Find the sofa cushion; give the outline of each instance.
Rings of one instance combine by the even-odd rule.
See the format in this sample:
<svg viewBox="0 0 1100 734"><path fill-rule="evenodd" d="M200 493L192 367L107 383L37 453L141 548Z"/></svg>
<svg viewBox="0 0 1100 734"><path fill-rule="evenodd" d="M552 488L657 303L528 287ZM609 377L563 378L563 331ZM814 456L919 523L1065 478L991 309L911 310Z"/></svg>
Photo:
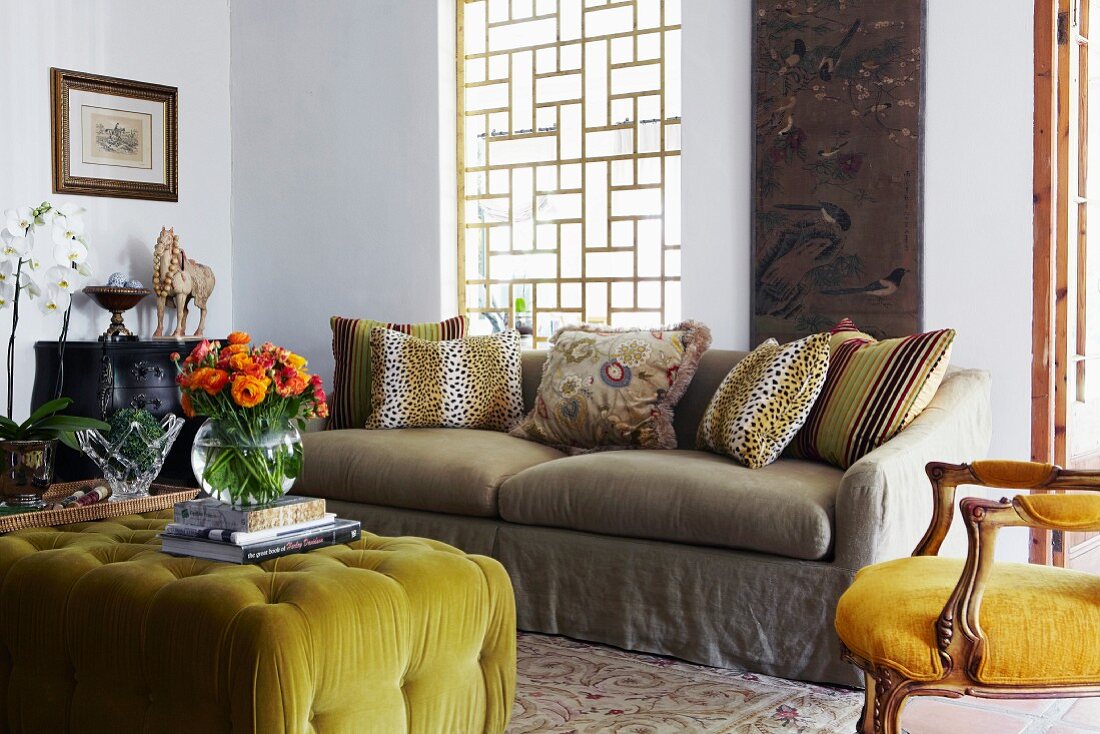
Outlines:
<svg viewBox="0 0 1100 734"><path fill-rule="evenodd" d="M501 432L466 429L425 428L384 430L352 429L305 434L303 440L305 461L303 473L293 488L293 493L362 503L471 516L497 517L497 489L504 480L525 469L564 456L555 449L513 437Z"/></svg>
<svg viewBox="0 0 1100 734"><path fill-rule="evenodd" d="M500 516L507 521L531 525L551 526L611 535L752 550L802 559L818 560L830 553L835 495L843 473L832 466L785 458L761 469L752 470L724 457L698 451L671 450L594 453L538 465L524 471L501 484L499 496Z"/></svg>
<svg viewBox="0 0 1100 734"><path fill-rule="evenodd" d="M799 458L823 460L844 469L906 428L932 400L946 372L955 331L946 329L881 341L859 331L850 319L845 319L832 329L831 352L825 384L807 419L789 447L790 453Z"/></svg>
<svg viewBox="0 0 1100 734"><path fill-rule="evenodd" d="M708 349L712 339L708 327L688 320L680 324L657 329L618 329L584 324L560 328L551 339L552 348L546 359L534 409L512 433L516 436L555 446L574 454L613 448L671 449L678 445L673 425L673 410L693 378L701 355Z"/></svg>
<svg viewBox="0 0 1100 734"><path fill-rule="evenodd" d="M760 468L775 461L805 421L824 383L829 361L829 333L819 333L780 346L775 339L768 339L735 365L720 385L699 426L697 448L728 456L751 468Z"/></svg>
<svg viewBox="0 0 1100 734"><path fill-rule="evenodd" d="M439 322L409 324L390 323L366 319L346 318L334 316L329 319L333 334L332 348L335 363L332 396L329 403L331 414L328 429L363 428L371 410L371 356L369 338L372 328L381 327L429 340L438 341L461 338L466 335L468 323L467 316L458 316Z"/></svg>
<svg viewBox="0 0 1100 734"><path fill-rule="evenodd" d="M370 336L372 371L372 410L366 424L368 429L423 428L471 428L507 432L523 418L519 333L512 329L496 334L441 341L431 341L383 328L374 328Z"/></svg>

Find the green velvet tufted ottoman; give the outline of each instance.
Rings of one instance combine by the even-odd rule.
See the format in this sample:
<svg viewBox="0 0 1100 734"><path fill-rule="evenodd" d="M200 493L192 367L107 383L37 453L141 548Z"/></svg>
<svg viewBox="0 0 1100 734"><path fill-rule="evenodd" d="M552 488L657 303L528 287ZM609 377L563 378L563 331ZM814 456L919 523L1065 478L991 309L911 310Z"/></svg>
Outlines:
<svg viewBox="0 0 1100 734"><path fill-rule="evenodd" d="M429 540L379 537L365 533L356 543L273 560L257 566L237 566L162 554L155 535L169 520L169 511L55 528L17 531L0 537L0 732L385 732L503 732L510 714L515 686L515 609L509 578L500 563Z"/></svg>

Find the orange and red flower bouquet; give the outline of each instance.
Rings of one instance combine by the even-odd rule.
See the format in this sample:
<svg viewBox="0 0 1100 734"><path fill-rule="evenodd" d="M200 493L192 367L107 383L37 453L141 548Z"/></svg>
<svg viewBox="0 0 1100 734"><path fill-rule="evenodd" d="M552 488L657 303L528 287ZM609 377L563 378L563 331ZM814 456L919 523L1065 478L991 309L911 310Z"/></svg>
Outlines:
<svg viewBox="0 0 1100 734"><path fill-rule="evenodd" d="M196 435L191 465L206 492L233 505L252 505L271 502L287 492L302 469L301 433L307 419L329 415L321 377L309 374L305 358L270 343L252 347L250 336L242 331L229 334L227 346L204 340L183 360L174 353L184 412L189 417L200 415L209 417Z"/></svg>

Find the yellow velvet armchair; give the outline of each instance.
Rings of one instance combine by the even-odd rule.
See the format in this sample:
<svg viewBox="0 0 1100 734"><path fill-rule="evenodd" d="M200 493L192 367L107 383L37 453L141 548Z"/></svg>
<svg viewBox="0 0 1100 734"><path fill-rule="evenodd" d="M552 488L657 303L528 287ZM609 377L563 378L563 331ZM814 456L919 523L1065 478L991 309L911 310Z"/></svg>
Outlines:
<svg viewBox="0 0 1100 734"><path fill-rule="evenodd" d="M859 730L860 734L898 734L900 714L907 697L922 695L957 697L968 695L989 698L1044 698L1100 695L1100 576L1052 567L994 562L994 548L999 529L1005 527L1034 527L1062 531L1100 531L1100 494L1019 494L1009 502L967 497L959 503L968 534L968 557L964 560L937 556L951 524L957 487L964 485L1021 490L1100 490L1100 472L1065 470L1049 464L1001 461L981 461L966 465L931 463L926 467L935 498L932 523L912 556L863 568L837 605L836 626L847 659L865 672L866 700Z"/></svg>

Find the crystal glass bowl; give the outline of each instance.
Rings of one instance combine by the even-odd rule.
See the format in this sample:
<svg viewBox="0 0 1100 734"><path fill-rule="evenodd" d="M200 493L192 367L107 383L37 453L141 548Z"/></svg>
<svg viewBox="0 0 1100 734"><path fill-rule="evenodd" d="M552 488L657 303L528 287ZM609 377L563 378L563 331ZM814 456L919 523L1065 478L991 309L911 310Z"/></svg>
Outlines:
<svg viewBox="0 0 1100 734"><path fill-rule="evenodd" d="M164 462L185 421L176 415L168 414L161 420L160 425L164 432L162 436L151 436L138 422L133 422L123 434L112 440L111 436L93 428L77 432L77 439L84 453L99 467L112 492L111 501L120 501L148 497L149 487L160 472ZM134 433L149 449L136 460L126 457L120 449Z"/></svg>

